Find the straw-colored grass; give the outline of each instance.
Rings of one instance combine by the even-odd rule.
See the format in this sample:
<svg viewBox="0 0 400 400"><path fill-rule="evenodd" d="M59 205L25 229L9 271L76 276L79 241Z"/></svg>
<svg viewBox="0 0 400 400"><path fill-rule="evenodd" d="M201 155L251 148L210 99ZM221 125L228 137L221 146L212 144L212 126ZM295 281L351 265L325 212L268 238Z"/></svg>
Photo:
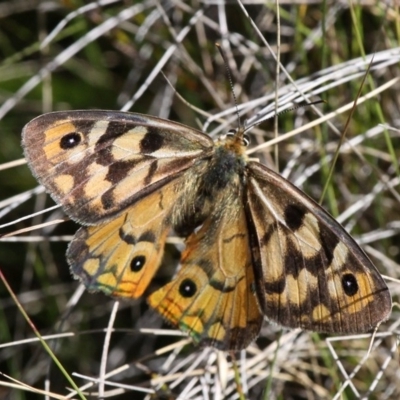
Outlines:
<svg viewBox="0 0 400 400"><path fill-rule="evenodd" d="M0 235L0 269L17 298L12 298L4 283L0 283L0 399L36 399L49 398L182 399L395 399L400 397L399 359L397 350L398 312L396 305L388 322L382 324L372 344L370 335L339 337L285 330L265 322L258 340L242 352L231 354L195 347L185 335L164 325L160 317L148 309L145 300L118 303L102 294L89 294L71 278L65 256L66 245L77 229L37 184L21 157L20 134L24 125L35 116L53 110L78 109L120 109L160 116L205 130L213 137L238 124L232 93L222 59L214 44L217 40L227 56L242 121L253 124L304 99L324 99L324 103L279 114L277 129L272 117L251 130L251 155L275 169L318 201L335 216L356 239L386 278L394 300L398 300L400 209L399 194L400 98L398 77L400 73L400 12L396 1L280 1L278 14L275 2L266 0L218 1L101 0L97 2L3 0L0 7ZM171 266L179 258L172 239L165 252ZM67 376L80 388L80 395L74 392ZM50 348L36 338L32 324ZM172 271L166 271L158 280L166 280ZM270 145L275 135L283 141ZM161 73L169 77L173 90ZM17 304L26 312L29 324ZM282 64L277 73L276 60ZM200 113L186 103L204 111Z"/></svg>

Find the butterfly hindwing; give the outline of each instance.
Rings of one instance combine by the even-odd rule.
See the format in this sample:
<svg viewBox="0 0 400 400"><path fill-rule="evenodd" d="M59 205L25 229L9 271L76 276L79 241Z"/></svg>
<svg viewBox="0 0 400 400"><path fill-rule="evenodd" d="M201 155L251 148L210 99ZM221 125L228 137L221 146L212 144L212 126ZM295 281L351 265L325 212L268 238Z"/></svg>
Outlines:
<svg viewBox="0 0 400 400"><path fill-rule="evenodd" d="M178 182L172 181L147 196L130 207L127 212L102 225L85 227L80 228L73 239L67 251L67 258L73 274L81 280L89 290L94 291L101 290L110 295L121 297L136 298L143 294L160 265L162 260L166 238L171 228L171 217L172 209L180 195L178 188L180 184L178 177Z"/></svg>
<svg viewBox="0 0 400 400"><path fill-rule="evenodd" d="M249 240L244 210L237 198L224 208L208 217L200 228L188 238L181 260L181 267L174 279L149 297L149 304L164 316L169 322L190 334L196 342L206 345L211 345L223 350L244 348L258 336L263 318L257 304Z"/></svg>
<svg viewBox="0 0 400 400"><path fill-rule="evenodd" d="M250 172L248 182L248 217L252 232L252 243L257 291L262 311L268 318L284 326L295 327L322 332L351 333L367 331L376 326L391 311L391 298L387 287L376 268L355 242L329 214L302 192L280 176L258 163L251 162L248 166Z"/></svg>

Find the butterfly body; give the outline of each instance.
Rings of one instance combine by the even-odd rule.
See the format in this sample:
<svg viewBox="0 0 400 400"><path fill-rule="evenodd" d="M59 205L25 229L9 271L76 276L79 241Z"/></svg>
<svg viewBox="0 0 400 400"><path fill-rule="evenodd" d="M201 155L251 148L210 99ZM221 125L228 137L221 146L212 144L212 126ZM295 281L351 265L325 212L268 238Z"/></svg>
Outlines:
<svg viewBox="0 0 400 400"><path fill-rule="evenodd" d="M246 142L242 129L214 140L201 132L177 123L139 114L104 111L73 111L46 114L35 119L24 128L23 143L27 160L35 175L71 218L84 225L76 234L67 251L67 258L73 272L91 290L100 290L118 297L138 298L144 293L162 262L165 243L168 235L174 233L186 239L177 273L170 282L148 296L149 304L164 316L169 322L187 332L198 342L224 349L240 349L246 347L259 333L264 316L284 326L327 332L364 332L374 327L390 313L391 301L387 287L372 263L353 240L331 216L302 192L279 175L257 162L251 161L246 157Z"/></svg>

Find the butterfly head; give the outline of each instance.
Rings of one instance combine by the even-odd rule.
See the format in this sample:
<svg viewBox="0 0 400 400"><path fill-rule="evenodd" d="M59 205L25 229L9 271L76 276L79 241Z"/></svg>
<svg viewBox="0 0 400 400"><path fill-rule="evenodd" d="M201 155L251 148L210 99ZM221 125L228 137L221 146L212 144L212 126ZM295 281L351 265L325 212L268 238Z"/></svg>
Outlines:
<svg viewBox="0 0 400 400"><path fill-rule="evenodd" d="M246 149L250 142L249 136L245 133L243 128L236 129L232 129L224 134L220 135L216 141L216 145L225 147L226 149L235 153L240 156L244 156Z"/></svg>

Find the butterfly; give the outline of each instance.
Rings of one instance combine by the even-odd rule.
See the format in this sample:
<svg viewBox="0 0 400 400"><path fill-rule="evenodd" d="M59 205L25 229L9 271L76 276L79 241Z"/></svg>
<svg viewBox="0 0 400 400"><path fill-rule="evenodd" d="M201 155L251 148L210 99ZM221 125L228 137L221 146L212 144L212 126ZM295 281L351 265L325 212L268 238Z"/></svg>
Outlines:
<svg viewBox="0 0 400 400"><path fill-rule="evenodd" d="M115 297L138 298L144 294L161 264L168 235L174 234L186 240L179 266L171 281L148 296L148 303L170 323L190 335L196 343L212 346L222 350L238 350L247 347L259 334L264 318L285 327L330 333L358 333L370 330L387 318L391 310L391 298L388 288L376 268L348 233L327 212L300 190L274 171L246 156L248 138L242 127L213 140L202 132L176 122L136 113L83 110L47 113L34 119L24 127L22 142L26 159L34 175L71 219L82 225L75 235L67 250L67 259L73 273L91 291L102 291Z"/></svg>

